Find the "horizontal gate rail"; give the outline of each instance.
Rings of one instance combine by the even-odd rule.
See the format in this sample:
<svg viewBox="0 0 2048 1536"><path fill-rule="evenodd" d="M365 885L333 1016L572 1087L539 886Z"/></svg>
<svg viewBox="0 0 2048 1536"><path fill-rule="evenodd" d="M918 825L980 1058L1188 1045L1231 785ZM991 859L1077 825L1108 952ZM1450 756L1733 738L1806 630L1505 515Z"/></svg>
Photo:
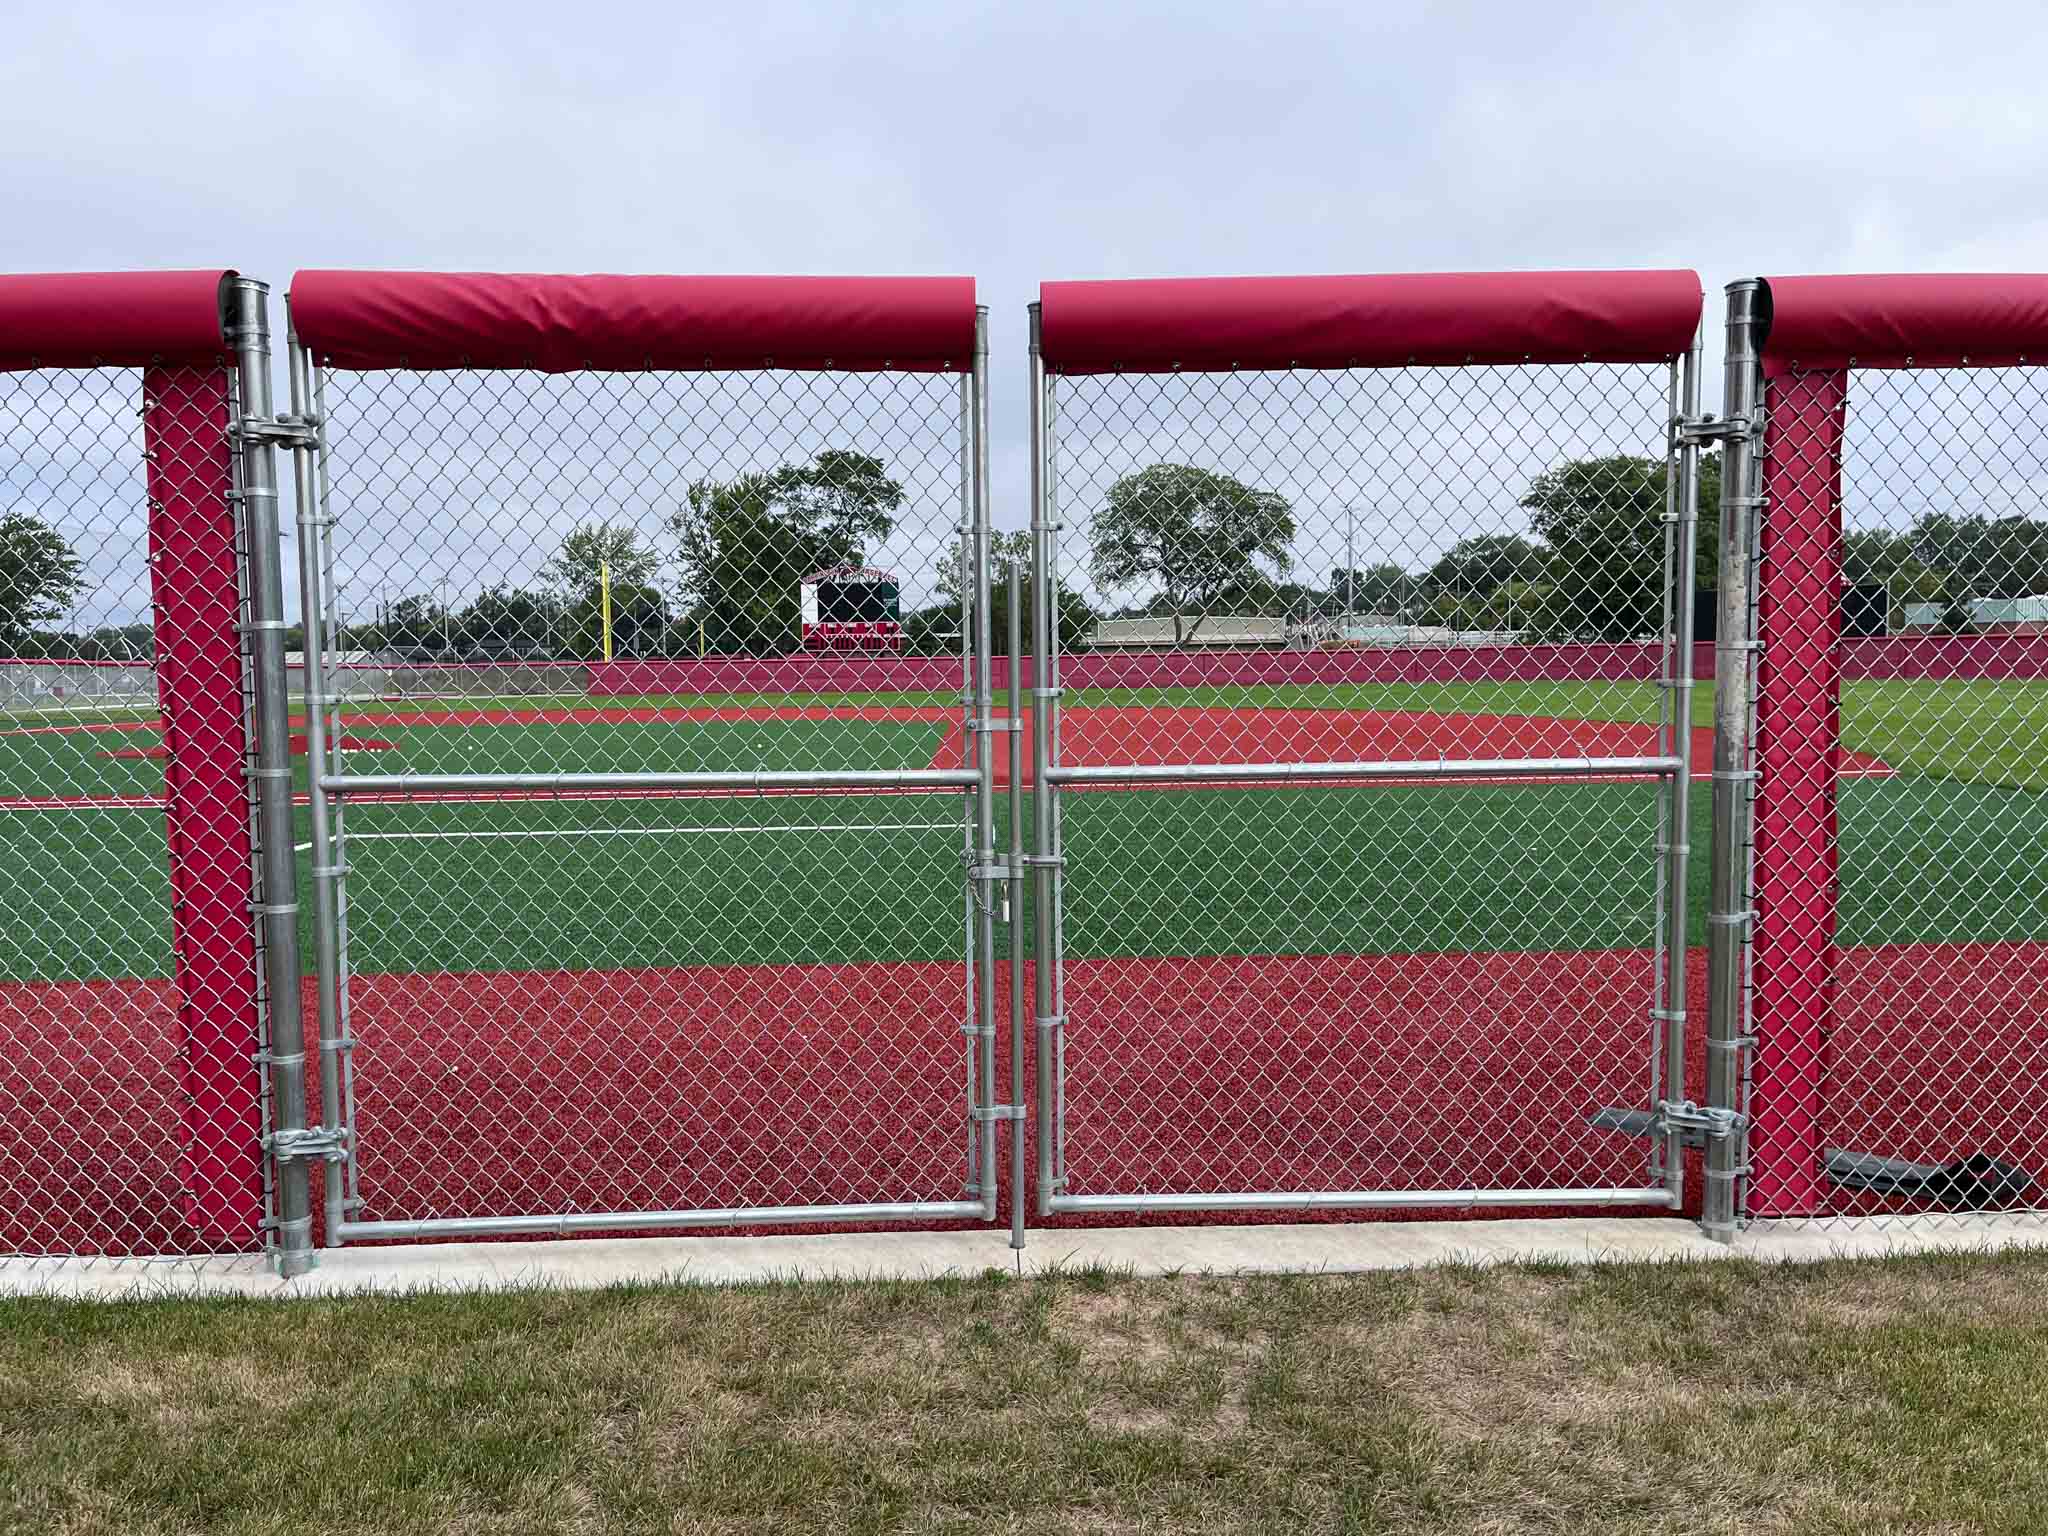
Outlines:
<svg viewBox="0 0 2048 1536"><path fill-rule="evenodd" d="M1192 1212L1246 1210L1361 1209L1439 1209L1463 1206L1510 1207L1676 1207L1680 1198L1661 1184L1632 1188L1601 1189L1512 1187L1487 1189L1463 1188L1380 1190L1207 1192L1148 1194L1060 1195L1055 1210L1078 1213Z"/></svg>
<svg viewBox="0 0 2048 1536"><path fill-rule="evenodd" d="M868 770L724 772L660 771L634 772L390 774L321 774L320 786L329 795L457 795L507 792L657 789L751 792L786 790L967 790L977 788L981 779L973 769Z"/></svg>
<svg viewBox="0 0 2048 1536"><path fill-rule="evenodd" d="M1338 762L1145 764L1056 766L1045 769L1044 780L1053 785L1211 783L1500 778L1657 777L1675 775L1684 765L1674 756L1552 758L1380 760Z"/></svg>
<svg viewBox="0 0 2048 1536"><path fill-rule="evenodd" d="M343 1220L336 1235L342 1240L382 1241L478 1238L500 1236L569 1236L601 1232L685 1230L716 1227L949 1220L985 1221L989 1215L981 1199L951 1201L850 1203L834 1205L712 1208L668 1211L622 1211L435 1219Z"/></svg>

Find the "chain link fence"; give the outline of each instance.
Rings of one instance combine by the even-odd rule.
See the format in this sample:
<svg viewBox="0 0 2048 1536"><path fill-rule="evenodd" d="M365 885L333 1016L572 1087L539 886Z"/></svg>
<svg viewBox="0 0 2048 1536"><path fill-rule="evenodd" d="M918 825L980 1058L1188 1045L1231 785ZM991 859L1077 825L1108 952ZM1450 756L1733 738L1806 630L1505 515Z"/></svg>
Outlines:
<svg viewBox="0 0 2048 1536"><path fill-rule="evenodd" d="M1030 528L991 529L984 355L970 292L920 297L655 279L639 322L583 351L613 280L387 278L344 336L332 273L274 404L261 284L192 273L167 280L205 323L132 348L45 357L0 333L0 1123L0 1256L278 1252L288 1273L319 1243L709 1227L968 1222L1093 1219L1367 1208L1696 1210L1724 1236L1746 1219L1966 1221L2048 1207L2038 1111L2048 1073L2048 531L2041 367L1929 347L1925 361L1786 362L1766 283L1736 285L1725 417L1700 412L1689 274L1576 276L1566 339L1489 280L1458 279L1450 308L1383 280L1347 280L1338 310L1262 352L1254 333L1307 311L1202 289L1240 328L1185 363L1145 331L1164 311L1099 284L1141 356L1033 347ZM1467 295L1513 346L1374 347L1385 329L1468 336ZM583 330L519 332L501 284L534 284ZM376 326L421 304L474 330L391 342ZM66 314L148 313L159 290L127 287ZM289 452L297 523L280 542L276 452ZM780 360L733 353L780 323Z"/></svg>
<svg viewBox="0 0 2048 1536"><path fill-rule="evenodd" d="M0 374L0 618L8 651L59 649L60 657L7 670L57 680L51 688L11 689L0 716L0 1254L12 1256L172 1255L253 1249L264 1241L270 1194L258 1154L270 1107L257 1070L266 1016L251 918L251 801L243 771L249 705L238 630L249 612L239 578L245 547L228 447L235 404L230 375L219 362L205 366L34 368ZM151 637L155 667L90 666L60 658L63 646L130 645L137 632Z"/></svg>
<svg viewBox="0 0 2048 1536"><path fill-rule="evenodd" d="M2031 596L2048 592L2044 377L2039 367L1786 369L1769 378L1755 630L1759 646L1753 865L1756 920L1748 1005L1757 1046L1748 1087L1750 1215L1785 1219L1885 1215L1965 1224L1981 1212L2042 1211L2048 1158L2039 1114L2048 1080L2048 780L2048 625L2029 621Z"/></svg>

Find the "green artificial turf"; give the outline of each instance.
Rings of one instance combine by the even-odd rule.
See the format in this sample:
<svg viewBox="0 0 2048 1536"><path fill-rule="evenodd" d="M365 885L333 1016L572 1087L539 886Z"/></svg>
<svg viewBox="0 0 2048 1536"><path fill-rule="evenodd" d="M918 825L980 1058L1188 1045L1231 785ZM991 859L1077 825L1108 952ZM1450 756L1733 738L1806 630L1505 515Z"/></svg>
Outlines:
<svg viewBox="0 0 2048 1536"><path fill-rule="evenodd" d="M357 970L477 970L956 957L962 929L959 834L902 824L955 820L961 803L951 796L830 796L352 807L350 852L351 964ZM1411 952L1636 947L1654 936L1655 790L1647 784L1564 783L1120 791L1067 798L1068 952L1084 955ZM2048 938L2048 683L1852 684L1844 708L1845 742L1894 766L1897 777L1844 780L1838 793L1843 944ZM0 814L0 980L81 979L168 974L170 941L163 815L152 809L76 808ZM352 772L468 772L925 766L948 728L938 722L828 721L590 722L362 727L396 748L350 759ZM1424 685L1419 687L1117 694L1115 703L1454 709L1636 718L1655 698L1647 684ZM97 732L0 736L0 792L150 795L162 766L97 755L150 736ZM1693 794L1689 943L1704 943L1712 796L1703 781ZM419 838L403 833L641 832L660 835Z"/></svg>

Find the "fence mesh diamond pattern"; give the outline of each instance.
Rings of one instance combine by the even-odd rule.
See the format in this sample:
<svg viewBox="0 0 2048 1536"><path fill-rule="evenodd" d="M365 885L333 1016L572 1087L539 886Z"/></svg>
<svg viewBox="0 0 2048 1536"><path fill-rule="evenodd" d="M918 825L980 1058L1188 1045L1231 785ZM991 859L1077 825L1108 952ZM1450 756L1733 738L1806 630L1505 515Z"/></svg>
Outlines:
<svg viewBox="0 0 2048 1536"><path fill-rule="evenodd" d="M747 1212L769 1207L960 1201L978 1174L967 1087L974 1061L966 858L973 834L972 799L958 788L698 789L585 783L436 795L351 793L337 811L345 885L345 1020L353 1051L356 1220L393 1222L611 1212ZM963 510L969 506L965 388L958 374L327 372L321 376L331 480L330 656L339 710L329 731L338 770L358 774L625 775L962 769L971 754L963 718Z"/></svg>
<svg viewBox="0 0 2048 1536"><path fill-rule="evenodd" d="M1750 1006L1760 1045L1751 1082L1751 1214L1800 1218L1911 1212L1921 1221L1964 1222L1974 1210L2042 1210L2048 1159L2039 1113L2048 1084L2048 780L2048 542L2044 370L2015 368L1790 372L1769 382L1770 436L1756 616L1760 649L1754 873L1757 913Z"/></svg>
<svg viewBox="0 0 2048 1536"><path fill-rule="evenodd" d="M1066 769L1130 765L1412 764L1402 778L1081 785L1062 795L1066 1196L1377 1193L1398 1197L1479 1190L1658 1193L1662 1147L1592 1121L1602 1109L1645 1111L1663 1093L1664 950L1700 937L1665 933L1669 777L1652 772L1532 771L1530 760L1674 757L1673 607L1677 496L1669 438L1677 364L1055 376L1048 391L1049 497L1057 522L1063 673L1055 758ZM1432 779L1434 764L1504 761L1476 778ZM1705 799L1691 821L1704 875Z"/></svg>
<svg viewBox="0 0 2048 1536"><path fill-rule="evenodd" d="M240 639L242 553L229 454L231 383L218 367L30 371L0 375L0 625L9 679L0 708L0 834L8 875L0 884L0 1253L74 1255L215 1252L255 1246L267 1208L257 1148L267 1119L256 1065L264 1042L252 928L249 805L243 758L248 703Z"/></svg>

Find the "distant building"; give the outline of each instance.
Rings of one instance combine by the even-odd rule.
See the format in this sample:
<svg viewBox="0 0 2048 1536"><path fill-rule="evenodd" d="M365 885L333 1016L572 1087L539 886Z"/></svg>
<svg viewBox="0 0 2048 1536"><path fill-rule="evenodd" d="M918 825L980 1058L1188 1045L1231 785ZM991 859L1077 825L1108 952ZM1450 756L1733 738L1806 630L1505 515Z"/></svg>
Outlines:
<svg viewBox="0 0 2048 1536"><path fill-rule="evenodd" d="M1288 643L1288 626L1285 618L1239 615L1210 615L1173 618L1098 619L1090 635L1090 645L1098 650L1171 649L1176 647L1214 649L1282 648Z"/></svg>
<svg viewBox="0 0 2048 1536"><path fill-rule="evenodd" d="M2048 594L2019 598L1978 598L1968 604L1969 627L1975 632L1995 634L2048 634ZM1943 602L1913 602L1902 605L1900 627L1904 631L1934 631L1945 627L1951 606Z"/></svg>
<svg viewBox="0 0 2048 1536"><path fill-rule="evenodd" d="M1987 633L2020 634L2048 633L2048 595L2036 595L2020 598L1987 598L1973 600L1970 605L1971 622L1974 628Z"/></svg>

